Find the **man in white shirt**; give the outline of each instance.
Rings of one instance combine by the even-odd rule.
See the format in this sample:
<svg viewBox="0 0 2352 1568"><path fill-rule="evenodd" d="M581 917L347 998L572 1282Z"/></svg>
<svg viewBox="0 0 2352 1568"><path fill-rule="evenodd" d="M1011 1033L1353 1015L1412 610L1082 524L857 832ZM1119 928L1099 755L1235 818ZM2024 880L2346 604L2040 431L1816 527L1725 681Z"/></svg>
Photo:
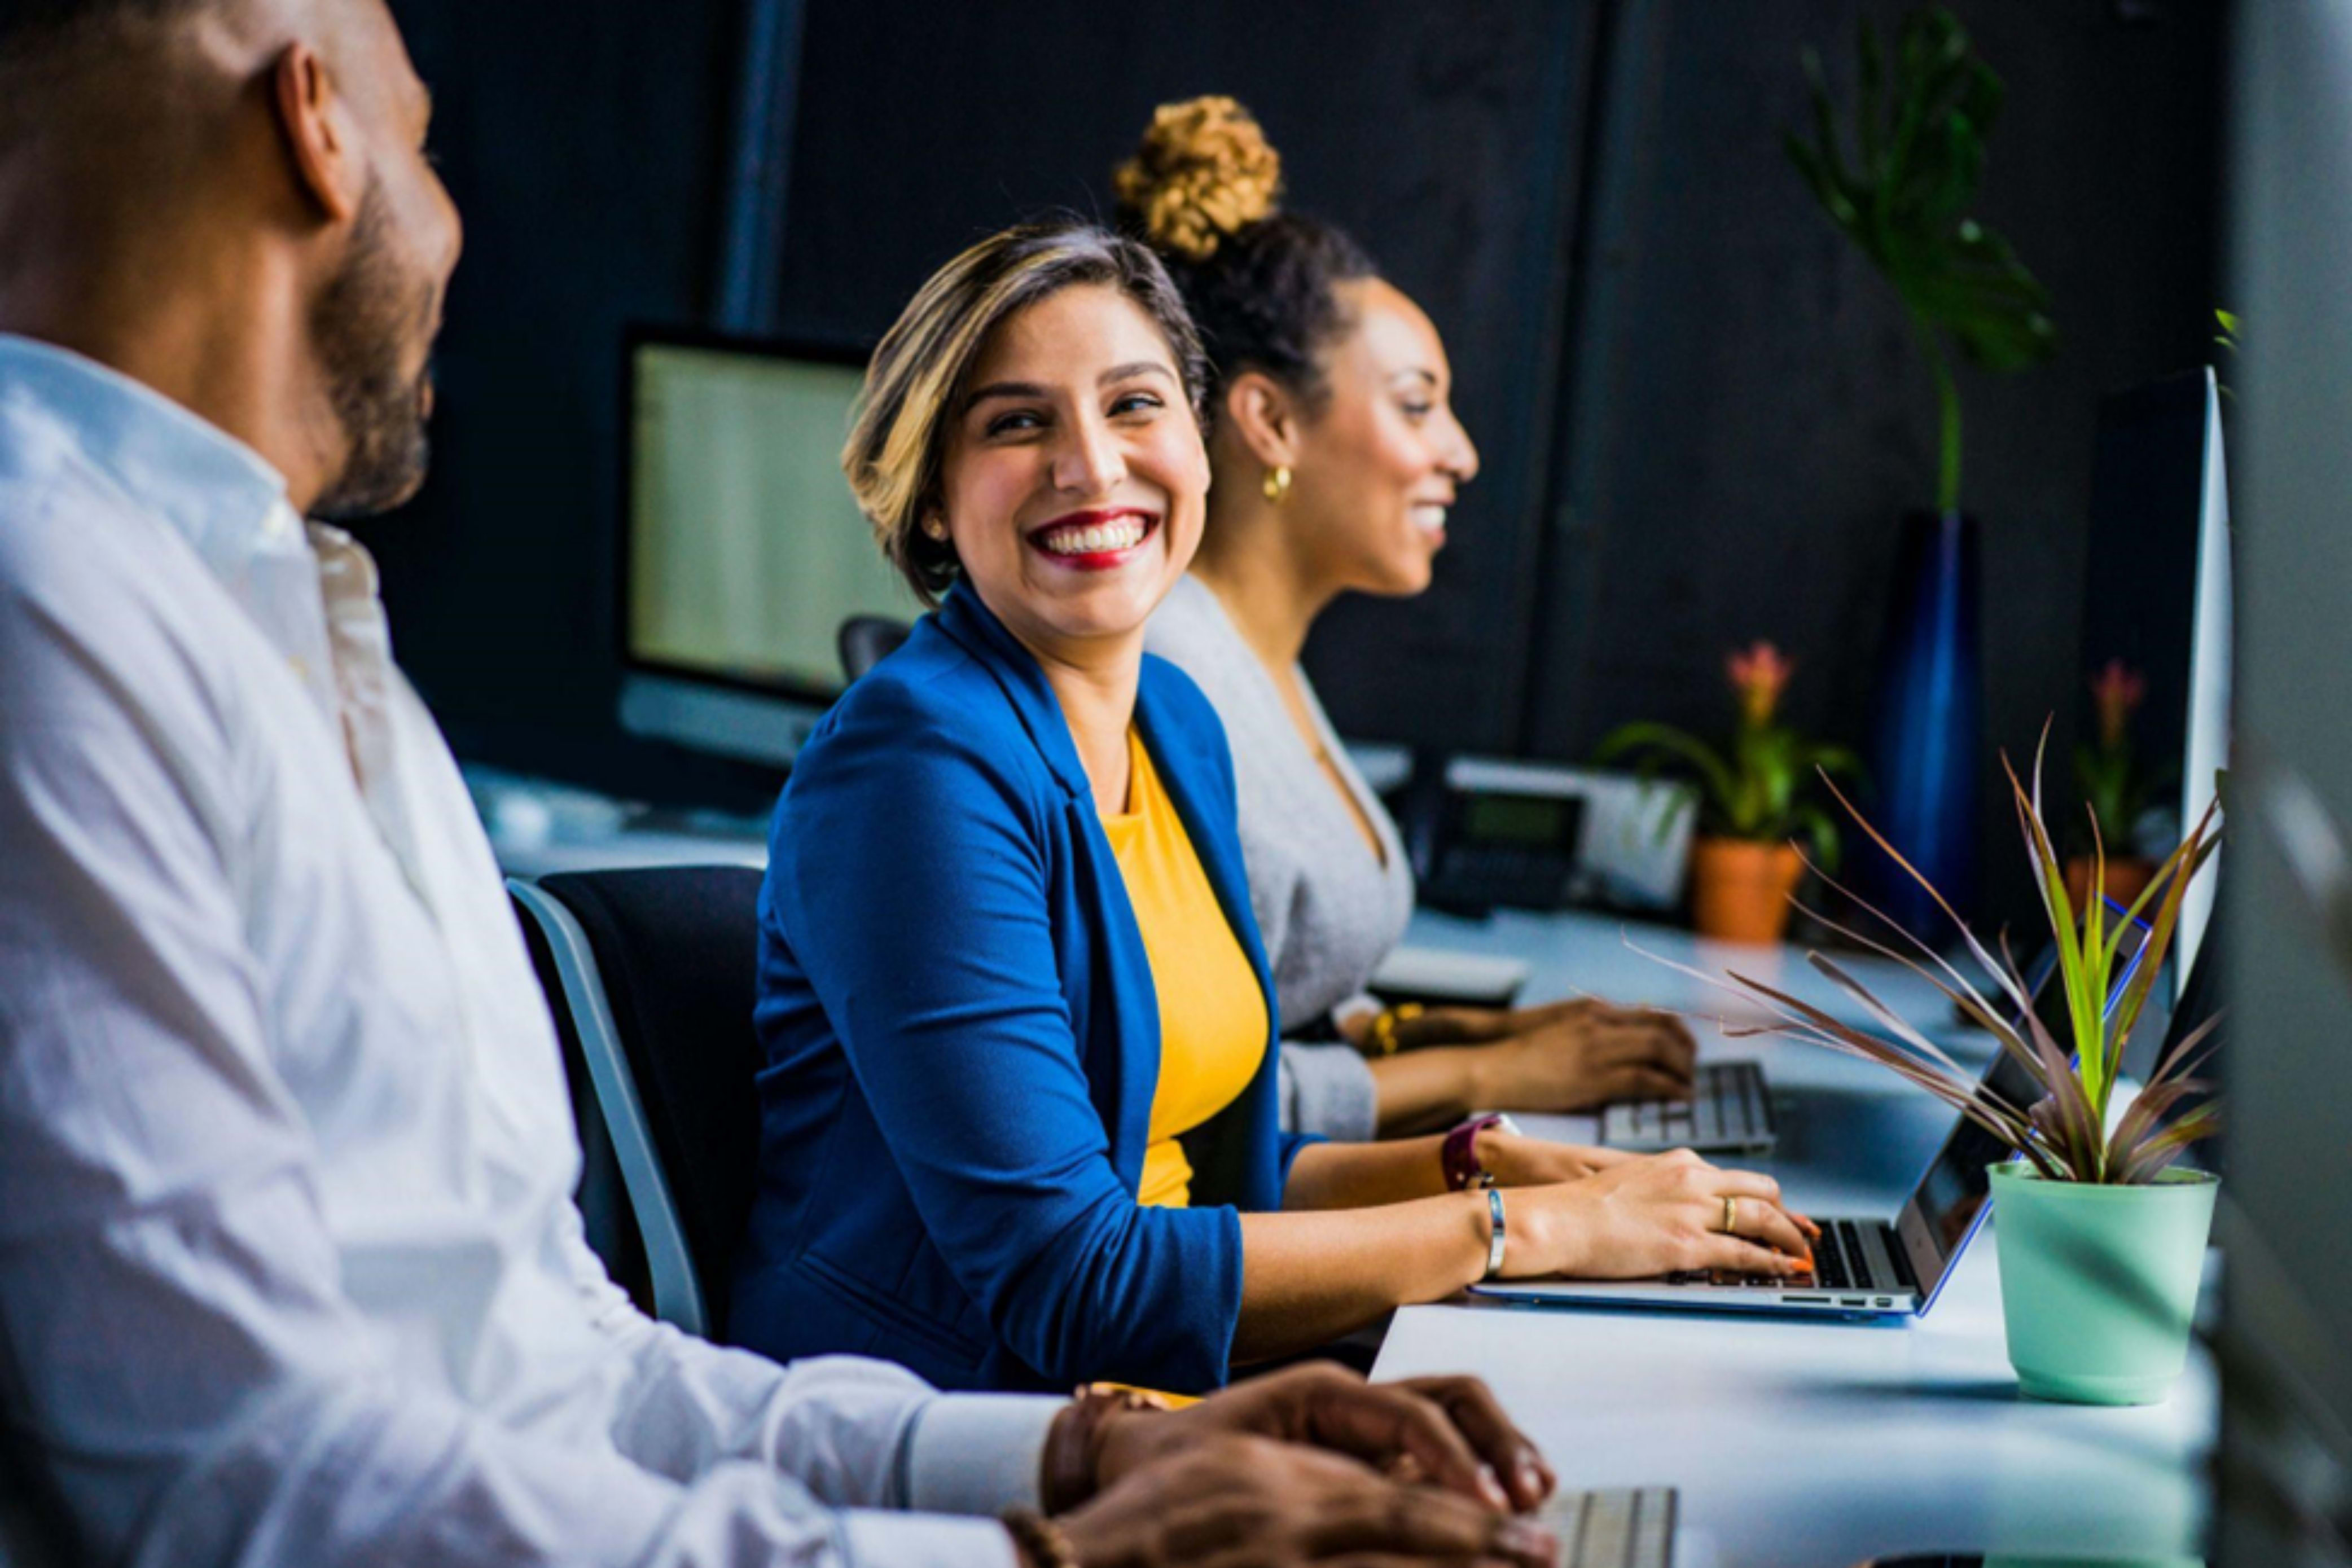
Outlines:
<svg viewBox="0 0 2352 1568"><path fill-rule="evenodd" d="M1540 1501L1551 1477L1483 1389L1464 1380L1381 1390L1322 1371L1270 1379L1175 1415L1134 1413L1111 1401L944 1396L885 1364L837 1358L785 1368L684 1337L637 1314L584 1245L570 1196L580 1160L554 1038L487 847L432 720L394 665L371 560L323 518L383 509L422 482L431 342L459 243L457 217L423 153L429 104L381 0L11 0L0 12L0 1416L77 1547L99 1560L163 1563L829 1563L1295 1562L1350 1553L1535 1563L1550 1542L1507 1514ZM1408 1490L1358 1461L1277 1439L1310 1439L1442 1483Z"/></svg>

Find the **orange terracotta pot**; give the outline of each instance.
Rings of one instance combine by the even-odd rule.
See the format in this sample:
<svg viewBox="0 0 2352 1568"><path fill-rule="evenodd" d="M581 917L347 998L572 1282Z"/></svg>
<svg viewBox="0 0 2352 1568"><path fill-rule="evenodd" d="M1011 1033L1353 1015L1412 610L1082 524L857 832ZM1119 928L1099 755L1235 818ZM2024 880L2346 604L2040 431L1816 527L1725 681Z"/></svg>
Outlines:
<svg viewBox="0 0 2352 1568"><path fill-rule="evenodd" d="M1803 873L1803 863L1795 847L1786 843L1766 843L1702 836L1693 847L1693 900L1695 926L1700 936L1763 945L1780 941L1791 913L1790 899Z"/></svg>
<svg viewBox="0 0 2352 1568"><path fill-rule="evenodd" d="M2105 867L2105 894L2107 898L2127 908L2147 888L2156 871L2156 862L2145 859L2110 857ZM2069 856L2064 867L2064 882L2072 904L2078 914L2083 910L2093 871L2093 858L2086 855Z"/></svg>

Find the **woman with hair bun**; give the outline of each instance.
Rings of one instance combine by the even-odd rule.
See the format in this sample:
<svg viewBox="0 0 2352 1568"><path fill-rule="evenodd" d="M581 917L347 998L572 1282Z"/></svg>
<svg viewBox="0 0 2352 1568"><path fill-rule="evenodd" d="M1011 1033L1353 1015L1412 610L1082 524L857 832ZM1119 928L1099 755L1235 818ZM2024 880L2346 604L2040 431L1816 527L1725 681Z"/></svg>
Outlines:
<svg viewBox="0 0 2352 1568"><path fill-rule="evenodd" d="M761 1179L735 1268L728 1332L780 1360L841 1351L890 1357L950 1387L1055 1387L1100 1378L1192 1393L1224 1382L1233 1365L1313 1348L1403 1303L1439 1299L1480 1278L1565 1273L1635 1276L1696 1267L1782 1272L1804 1261L1808 1235L1768 1179L1670 1155L1588 1176L1572 1150L1504 1134L1349 1145L1276 1131L1273 989L1248 897L1224 731L1194 683L1143 649L1147 618L1183 575L1201 538L1210 473L1200 428L1206 369L1179 295L1149 247L1082 224L1008 230L955 257L921 289L876 350L842 461L883 551L935 612L832 708L802 750L778 808L760 905Z"/></svg>
<svg viewBox="0 0 2352 1568"><path fill-rule="evenodd" d="M1191 674L1215 706L1233 747L1251 897L1276 977L1283 1034L1337 1033L1346 1044L1286 1048L1282 1102L1286 1124L1349 1140L1446 1124L1476 1110L1580 1111L1617 1100L1687 1094L1696 1051L1687 1030L1669 1015L1583 999L1513 1011L1457 1008L1383 1011L1364 992L1370 974L1402 936L1414 901L1413 879L1394 824L1347 758L1298 660L1313 621L1341 592L1415 595L1427 587L1455 496L1478 472L1478 452L1449 405L1451 371L1435 327L1343 230L1279 206L1280 161L1246 110L1227 97L1161 106L1137 152L1114 176L1123 222L1160 253L1185 298L1211 361L1212 487L1203 540L1191 570L1153 618L1147 646Z"/></svg>

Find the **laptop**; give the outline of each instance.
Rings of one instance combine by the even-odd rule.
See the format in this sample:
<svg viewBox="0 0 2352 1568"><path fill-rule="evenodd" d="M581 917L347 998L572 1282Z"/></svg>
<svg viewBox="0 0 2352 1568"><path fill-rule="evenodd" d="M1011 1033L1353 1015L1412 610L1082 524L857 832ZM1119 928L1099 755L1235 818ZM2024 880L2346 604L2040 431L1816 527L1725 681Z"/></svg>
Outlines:
<svg viewBox="0 0 2352 1568"><path fill-rule="evenodd" d="M1717 1312L1752 1312L1866 1322L1923 1316L1931 1309L1956 1260L1981 1225L1990 1191L1989 1166L2011 1156L2005 1144L1956 1110L1951 1131L1895 1220L1815 1218L1823 1233L1813 1248L1817 1272L1807 1279L1689 1270L1650 1280L1614 1281L1570 1280L1500 1281L1470 1287L1475 1294L1529 1305L1590 1307L1635 1306ZM2006 1051L1999 1051L1979 1082L2011 1103L2025 1104L2039 1097L2032 1075ZM2136 922L2129 957L2114 979L2106 1005L2110 1014L2140 965L2147 926ZM2056 959L2054 943L2038 963L2028 989L2042 1008L2062 1006L2056 990L2042 997Z"/></svg>
<svg viewBox="0 0 2352 1568"><path fill-rule="evenodd" d="M1764 1074L1759 1062L1745 1060L1705 1064L1696 1070L1692 1096L1686 1100L1662 1099L1619 1102L1602 1107L1598 1142L1604 1146L1633 1153L1655 1153L1686 1147L1702 1154L1767 1155L1777 1145L1777 1129Z"/></svg>

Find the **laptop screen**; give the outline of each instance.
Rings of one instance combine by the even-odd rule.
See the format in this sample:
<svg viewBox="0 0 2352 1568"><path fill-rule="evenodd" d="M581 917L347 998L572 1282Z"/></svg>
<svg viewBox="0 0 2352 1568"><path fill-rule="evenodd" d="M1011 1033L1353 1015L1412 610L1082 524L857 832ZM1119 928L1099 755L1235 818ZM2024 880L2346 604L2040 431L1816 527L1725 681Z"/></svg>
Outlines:
<svg viewBox="0 0 2352 1568"><path fill-rule="evenodd" d="M1963 1115L1922 1179L1913 1201L1926 1221L1937 1255L1947 1261L1967 1237L1990 1190L1989 1166L2011 1157L2008 1146L1975 1121ZM2004 1050L1985 1077L1984 1083L2009 1103L2024 1108L2039 1097L2038 1088L2029 1071Z"/></svg>
<svg viewBox="0 0 2352 1568"><path fill-rule="evenodd" d="M1972 1119L1955 1113L1955 1127L1930 1165L1896 1225L1923 1297L1930 1299L1940 1283L1942 1273L1979 1222L1990 1189L1989 1167L2012 1157L2008 1146ZM2054 944L2043 952L2027 983L2042 1024L2061 1041L2070 1038L2062 988L2048 983L2057 961ZM1979 1082L2007 1103L2023 1109L2041 1097L2033 1076L2006 1051L2000 1051ZM2138 968L2147 927L2136 921L2125 945L2126 960L2113 979L2106 1007L2111 1012ZM2112 914L2123 913L2109 901Z"/></svg>

